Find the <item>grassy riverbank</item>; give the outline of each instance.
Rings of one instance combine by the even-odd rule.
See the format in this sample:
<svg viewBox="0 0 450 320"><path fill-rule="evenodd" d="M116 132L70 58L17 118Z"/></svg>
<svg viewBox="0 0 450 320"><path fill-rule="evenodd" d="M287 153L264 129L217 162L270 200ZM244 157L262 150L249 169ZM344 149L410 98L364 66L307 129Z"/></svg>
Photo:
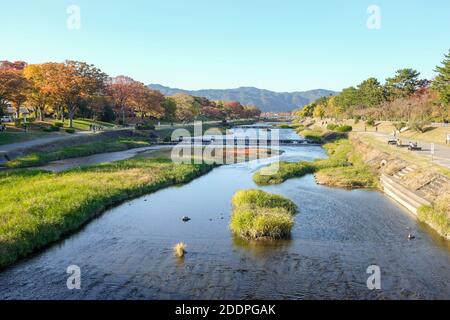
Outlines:
<svg viewBox="0 0 450 320"><path fill-rule="evenodd" d="M296 163L282 162L273 164L269 167L263 168L254 175L253 180L259 185L273 185L282 183L288 179L302 177L308 174L315 173L319 183L326 185L347 188L376 188L378 185L378 180L376 175L369 166L365 164L361 157L354 149L349 139L340 139L324 145L330 158L317 160L312 162L301 161Z"/></svg>
<svg viewBox="0 0 450 320"><path fill-rule="evenodd" d="M38 152L29 154L6 163L6 167L11 168L23 168L41 166L53 161L72 158L81 157L102 153L121 151L136 148L145 147L150 145L150 143L141 138L122 138L120 139L111 139L95 142L63 147L52 151L44 152Z"/></svg>
<svg viewBox="0 0 450 320"><path fill-rule="evenodd" d="M289 237L294 224L294 220L293 216L297 213L297 207L292 201L281 196L264 192L259 190L246 190L238 192L233 198L232 203L234 208L230 226L233 233L243 238L252 240L271 239L281 239Z"/></svg>
<svg viewBox="0 0 450 320"><path fill-rule="evenodd" d="M419 220L429 225L435 230L442 236L450 240L450 194L448 193L450 190L449 190L438 197L432 207L425 206L420 208L418 214Z"/></svg>
<svg viewBox="0 0 450 320"><path fill-rule="evenodd" d="M172 185L185 183L211 170L214 166L200 165L180 165L174 164L167 160L137 158L129 160L89 167L56 174L35 170L17 170L0 173L0 268L4 267L42 247L58 240L66 233L76 230L92 218L110 207L126 200L150 193L162 188Z"/></svg>

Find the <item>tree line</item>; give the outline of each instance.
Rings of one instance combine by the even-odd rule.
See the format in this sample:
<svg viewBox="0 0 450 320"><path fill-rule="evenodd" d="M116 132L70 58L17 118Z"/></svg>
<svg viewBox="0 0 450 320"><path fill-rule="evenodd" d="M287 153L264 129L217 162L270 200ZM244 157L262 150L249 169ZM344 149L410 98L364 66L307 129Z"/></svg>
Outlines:
<svg viewBox="0 0 450 320"><path fill-rule="evenodd" d="M244 106L235 101L211 101L205 98L192 96L185 94L178 94L168 97L127 76L110 77L94 65L83 62L68 60L62 63L27 64L21 61L14 62L4 61L0 63L0 114L4 114L9 106L14 107L18 115L22 107L32 107L36 119L43 121L45 117L54 117L64 121L67 117L71 128L74 117L90 118L103 121L124 124L132 117L135 121L164 120L170 122L186 122L196 120L219 120L249 118L258 118L262 112L255 106Z"/></svg>
<svg viewBox="0 0 450 320"><path fill-rule="evenodd" d="M440 66L435 68L436 76L433 80L421 79L419 71L408 68L398 70L393 77L387 78L383 84L373 77L365 80L357 86L343 89L341 93L335 96L323 97L301 109L294 111L294 117L305 117L347 119L383 120L404 121L411 123L435 121L444 122L450 120L450 49Z"/></svg>

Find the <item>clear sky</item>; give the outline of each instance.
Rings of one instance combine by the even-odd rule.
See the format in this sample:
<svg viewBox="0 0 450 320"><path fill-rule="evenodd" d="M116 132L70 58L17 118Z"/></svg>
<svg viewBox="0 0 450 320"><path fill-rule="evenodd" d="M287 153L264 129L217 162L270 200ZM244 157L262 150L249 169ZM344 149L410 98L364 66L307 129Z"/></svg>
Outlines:
<svg viewBox="0 0 450 320"><path fill-rule="evenodd" d="M0 60L23 60L34 63L72 59L93 63L110 75L126 74L144 83L155 83L188 89L215 88L232 88L242 86L251 86L279 91L298 91L320 88L339 90L372 76L383 80L399 68L410 67L418 69L424 77L432 77L434 68L450 48L450 0L308 0L126 0L0 0ZM78 5L81 11L81 29L69 31L67 8L71 5ZM367 8L371 5L377 5L381 10L381 29L368 29L367 24L368 17Z"/></svg>

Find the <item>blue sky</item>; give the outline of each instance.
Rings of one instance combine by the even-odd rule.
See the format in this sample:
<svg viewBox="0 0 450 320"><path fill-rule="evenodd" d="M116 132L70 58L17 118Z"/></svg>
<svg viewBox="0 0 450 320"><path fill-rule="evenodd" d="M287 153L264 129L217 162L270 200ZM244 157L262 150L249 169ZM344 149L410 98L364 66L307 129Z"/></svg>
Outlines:
<svg viewBox="0 0 450 320"><path fill-rule="evenodd" d="M229 0L225 1L207 0L38 0L0 0L2 15L0 22L0 60L23 60L33 63L71 59L86 61L94 64L110 75L125 74L145 83L155 83L188 89L213 88L230 88L242 86L252 86L279 91L298 91L319 88L339 90L373 76L382 80L393 74L396 69L410 67L418 69L424 77L432 77L434 68L450 48L450 0L374 0L370 1L360 0ZM69 30L66 23L68 16L66 10L69 5L78 5L81 10L81 30ZM381 8L381 30L367 29L367 8L374 4Z"/></svg>

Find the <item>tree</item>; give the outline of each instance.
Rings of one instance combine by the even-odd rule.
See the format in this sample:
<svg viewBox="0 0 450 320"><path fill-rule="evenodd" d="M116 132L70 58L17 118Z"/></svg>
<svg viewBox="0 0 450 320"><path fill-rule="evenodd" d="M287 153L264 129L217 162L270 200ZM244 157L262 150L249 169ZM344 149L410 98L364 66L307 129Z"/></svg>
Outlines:
<svg viewBox="0 0 450 320"><path fill-rule="evenodd" d="M336 97L336 104L337 108L343 112L346 112L352 109L356 108L361 105L361 98L359 94L359 91L354 87L348 87L350 88L345 88L340 95Z"/></svg>
<svg viewBox="0 0 450 320"><path fill-rule="evenodd" d="M395 77L386 79L386 87L388 92L390 96L394 98L410 96L418 90L423 82L424 81L419 80L420 73L416 70L407 68L396 71Z"/></svg>
<svg viewBox="0 0 450 320"><path fill-rule="evenodd" d="M295 112L294 115L297 117L304 118L313 117L314 115L314 111L317 105L315 103L311 103L311 104L306 105L302 108Z"/></svg>
<svg viewBox="0 0 450 320"><path fill-rule="evenodd" d="M150 89L141 83L136 89L133 94L131 98L131 104L140 115L142 120L143 119L148 116L158 119L161 119L164 115L164 108L161 106L164 101L164 97L159 91L155 91Z"/></svg>
<svg viewBox="0 0 450 320"><path fill-rule="evenodd" d="M319 118L322 119L325 115L325 110L323 106L321 105L316 105L316 107L314 109L313 115L315 118Z"/></svg>
<svg viewBox="0 0 450 320"><path fill-rule="evenodd" d="M0 69L6 70L10 70L23 71L27 65L27 63L23 61L17 61L13 62L7 61L0 61Z"/></svg>
<svg viewBox="0 0 450 320"><path fill-rule="evenodd" d="M366 107L374 107L379 105L383 102L385 98L384 89L376 78L369 78L361 83L358 87L359 93L359 97L362 104Z"/></svg>
<svg viewBox="0 0 450 320"><path fill-rule="evenodd" d="M261 111L260 109L253 105L246 105L248 106L244 106L244 111L246 119L247 118L259 118L261 115Z"/></svg>
<svg viewBox="0 0 450 320"><path fill-rule="evenodd" d="M169 97L166 97L162 104L161 104L164 110L164 118L166 121L173 122L176 120L176 110L177 106L176 102L173 98Z"/></svg>
<svg viewBox="0 0 450 320"><path fill-rule="evenodd" d="M245 112L244 108L239 101L227 101L225 102L224 103L224 110L226 114L229 119L237 119L245 117Z"/></svg>
<svg viewBox="0 0 450 320"><path fill-rule="evenodd" d="M344 111L342 107L338 105L336 96L333 96L328 99L327 108L328 114L332 117L333 117L337 120L339 117L343 112Z"/></svg>
<svg viewBox="0 0 450 320"><path fill-rule="evenodd" d="M445 59L442 63L442 66L437 66L435 70L438 74L434 80L432 84L432 88L438 92L441 103L448 105L450 104L450 49L449 53L445 55Z"/></svg>
<svg viewBox="0 0 450 320"><path fill-rule="evenodd" d="M20 79L20 75L16 72L14 72L10 70L0 69L0 107L3 108L6 106L14 91L16 87L16 84L21 81Z"/></svg>
<svg viewBox="0 0 450 320"><path fill-rule="evenodd" d="M55 67L55 63L48 63L44 64L27 65L24 70L24 77L28 80L30 84L30 88L28 92L27 100L32 104L35 109L36 114L36 118L38 118L42 121L46 106L50 103L51 99L52 90L51 83L49 83L49 75Z"/></svg>
<svg viewBox="0 0 450 320"><path fill-rule="evenodd" d="M69 115L69 125L71 129L73 126L73 118L75 113L80 106L91 98L102 94L107 76L99 69L92 65L83 62L73 61L67 61L63 64L61 64L48 75L51 86L51 91L56 98L57 102L66 107Z"/></svg>
<svg viewBox="0 0 450 320"><path fill-rule="evenodd" d="M171 97L176 103L177 106L176 111L176 119L183 122L193 121L200 113L200 108L199 104L195 100L195 98L187 94L180 93L175 95Z"/></svg>
<svg viewBox="0 0 450 320"><path fill-rule="evenodd" d="M131 109L131 102L134 94L139 90L140 84L131 78L126 76L117 76L109 80L108 89L110 95L117 110L119 110L121 114L122 118L122 124L125 124L125 117L126 111Z"/></svg>
<svg viewBox="0 0 450 320"><path fill-rule="evenodd" d="M26 100L27 96L27 92L30 86L29 82L27 80L23 75L22 71L19 71L15 69L6 68L2 67L0 70L0 104L3 109L9 101L11 103L16 107L17 116L20 112L20 108Z"/></svg>

